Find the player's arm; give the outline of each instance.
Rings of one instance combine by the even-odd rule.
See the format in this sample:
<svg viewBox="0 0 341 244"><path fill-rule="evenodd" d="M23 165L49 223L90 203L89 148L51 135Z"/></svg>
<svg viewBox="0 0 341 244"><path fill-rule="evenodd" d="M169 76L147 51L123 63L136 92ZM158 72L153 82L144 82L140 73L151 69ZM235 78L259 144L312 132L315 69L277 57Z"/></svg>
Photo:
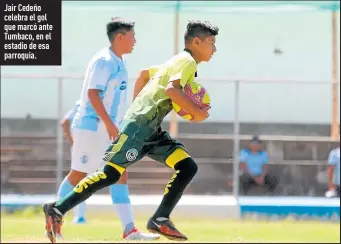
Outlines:
<svg viewBox="0 0 341 244"><path fill-rule="evenodd" d="M263 180L264 180L264 179L268 172L268 166L269 158L267 153L265 151L264 155L264 159L262 168L262 172L261 176Z"/></svg>
<svg viewBox="0 0 341 244"><path fill-rule="evenodd" d="M247 168L247 164L243 161L241 161L240 164L240 168L242 171L242 172L247 174L248 172Z"/></svg>
<svg viewBox="0 0 341 244"><path fill-rule="evenodd" d="M100 96L100 92L105 90L108 81L111 73L110 68L105 60L98 60L94 65L90 74L90 80L88 88L88 97L92 106L98 115L105 125L108 131L110 139L117 137L118 130L112 121L109 115L106 111L103 103Z"/></svg>
<svg viewBox="0 0 341 244"><path fill-rule="evenodd" d="M64 118L60 123L61 127L62 126L64 134L65 137L70 144L71 145L73 144L73 140L71 134L70 125L70 121Z"/></svg>
<svg viewBox="0 0 341 244"><path fill-rule="evenodd" d="M148 82L150 78L149 71L148 69L144 69L140 71L137 78L135 82L133 96L133 100L135 100L135 99L140 92L143 88Z"/></svg>
<svg viewBox="0 0 341 244"><path fill-rule="evenodd" d="M157 72L158 68L157 66L153 66L148 69L142 69L139 73L135 82L133 96L133 100L135 100L135 99L144 87L155 74Z"/></svg>
<svg viewBox="0 0 341 244"><path fill-rule="evenodd" d="M69 110L61 121L60 124L62 126L65 138L67 139L71 146L73 143L73 139L71 133L71 123L76 113L78 106L76 105L73 109Z"/></svg>
<svg viewBox="0 0 341 244"><path fill-rule="evenodd" d="M242 149L239 154L239 161L240 169L241 169L243 173L248 174L249 174L246 161L246 154L243 149Z"/></svg>
<svg viewBox="0 0 341 244"><path fill-rule="evenodd" d="M100 90L94 89L88 89L88 96L91 103L94 109L100 118L104 123L105 124L107 124L111 122L111 118L110 117L106 111L100 96Z"/></svg>
<svg viewBox="0 0 341 244"><path fill-rule="evenodd" d="M109 137L112 141L113 140L117 137L118 131L118 129L113 122L112 122L110 117L106 111L99 94L100 91L96 89L89 89L88 92L88 96L91 103L94 109L98 115L105 125L109 135Z"/></svg>
<svg viewBox="0 0 341 244"><path fill-rule="evenodd" d="M171 77L169 82L165 89L165 92L168 97L186 111L193 116L195 121L203 121L209 116L207 111L201 109L192 102L185 94L182 90L182 86L183 88L192 74L193 75L196 71L196 65L191 63L189 63L184 69L177 74Z"/></svg>
<svg viewBox="0 0 341 244"><path fill-rule="evenodd" d="M332 150L329 155L328 160L327 174L328 180L328 186L329 190L334 190L335 188L335 186L333 180L334 173L336 161L337 160L336 157L334 150Z"/></svg>
<svg viewBox="0 0 341 244"><path fill-rule="evenodd" d="M166 95L174 102L194 117L198 118L202 118L202 120L206 119L207 118L206 113L208 113L202 110L191 101L185 94L182 90L182 88L180 84L180 80L174 80L176 81L171 81L167 86L165 90Z"/></svg>

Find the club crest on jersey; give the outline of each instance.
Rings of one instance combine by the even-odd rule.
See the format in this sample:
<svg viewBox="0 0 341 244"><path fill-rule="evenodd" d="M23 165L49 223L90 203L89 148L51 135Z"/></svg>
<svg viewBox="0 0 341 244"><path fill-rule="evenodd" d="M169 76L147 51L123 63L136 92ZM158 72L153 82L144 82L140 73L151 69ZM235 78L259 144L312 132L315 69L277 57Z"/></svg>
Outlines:
<svg viewBox="0 0 341 244"><path fill-rule="evenodd" d="M127 86L127 82L126 81L122 81L120 85L120 90L125 90Z"/></svg>
<svg viewBox="0 0 341 244"><path fill-rule="evenodd" d="M129 149L126 153L126 159L130 162L136 160L136 159L138 155L138 151L134 148Z"/></svg>

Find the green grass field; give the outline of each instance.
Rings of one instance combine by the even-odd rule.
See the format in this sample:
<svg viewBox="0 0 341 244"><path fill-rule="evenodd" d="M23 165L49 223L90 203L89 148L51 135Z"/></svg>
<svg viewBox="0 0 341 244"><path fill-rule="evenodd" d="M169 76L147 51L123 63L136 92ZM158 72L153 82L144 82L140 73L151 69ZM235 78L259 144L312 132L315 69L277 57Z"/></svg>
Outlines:
<svg viewBox="0 0 341 244"><path fill-rule="evenodd" d="M324 243L329 242L340 243L340 223L318 222L312 222L289 220L271 222L254 220L240 221L224 220L220 218L209 218L198 217L186 218L177 216L173 220L178 228L189 237L189 242L295 242L315 242ZM76 225L72 223L70 214L66 219L63 230L64 242L123 242L121 239L121 226L114 212L107 212L96 215L89 213L88 218L88 224L82 225ZM19 213L1 215L1 243L15 242L19 243L48 242L44 235L44 219L42 214L27 211ZM149 216L136 215L136 221L137 225L141 230L145 230L146 221ZM172 242L164 238L162 238L154 243L165 242Z"/></svg>

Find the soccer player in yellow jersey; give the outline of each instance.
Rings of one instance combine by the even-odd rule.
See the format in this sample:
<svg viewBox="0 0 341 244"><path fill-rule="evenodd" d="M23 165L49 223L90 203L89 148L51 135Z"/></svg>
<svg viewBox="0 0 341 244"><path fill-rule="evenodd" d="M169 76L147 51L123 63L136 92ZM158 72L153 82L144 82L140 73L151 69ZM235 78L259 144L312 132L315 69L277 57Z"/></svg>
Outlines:
<svg viewBox="0 0 341 244"><path fill-rule="evenodd" d="M194 80L197 70L197 65L203 61L208 62L216 51L215 42L215 37L218 33L219 29L208 22L196 21L190 21L184 36L185 42L185 50L171 58L163 64L141 71L134 88L134 100L124 116L118 137L107 150L103 158L107 163L103 169L86 177L64 198L56 202L43 205L46 221L46 228L53 236L62 223L62 218L65 213L88 198L98 190L116 183L126 168L147 156L174 169L175 173L167 185L162 202L147 224L147 229L152 232L158 233L172 240L183 241L188 238L177 230L169 218L172 211L180 199L185 189L197 172L197 165L181 143L171 138L168 133L162 130L160 126L164 118L172 109L172 100L193 116L193 122L201 122L209 117L208 111L198 107L183 93L183 87Z"/></svg>

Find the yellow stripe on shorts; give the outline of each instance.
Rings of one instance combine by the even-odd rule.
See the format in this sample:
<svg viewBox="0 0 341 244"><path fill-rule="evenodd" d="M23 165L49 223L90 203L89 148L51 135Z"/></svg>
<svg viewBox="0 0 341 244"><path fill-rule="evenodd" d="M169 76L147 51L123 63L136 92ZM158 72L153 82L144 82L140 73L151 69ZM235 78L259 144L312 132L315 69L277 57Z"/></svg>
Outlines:
<svg viewBox="0 0 341 244"><path fill-rule="evenodd" d="M177 148L173 153L169 155L169 156L166 160L166 164L170 167L174 169L174 166L179 162L191 156L185 151L181 148Z"/></svg>
<svg viewBox="0 0 341 244"><path fill-rule="evenodd" d="M128 138L129 137L125 134L121 134L119 139L112 148L111 152L112 151L115 152L115 153L121 150L122 147Z"/></svg>

